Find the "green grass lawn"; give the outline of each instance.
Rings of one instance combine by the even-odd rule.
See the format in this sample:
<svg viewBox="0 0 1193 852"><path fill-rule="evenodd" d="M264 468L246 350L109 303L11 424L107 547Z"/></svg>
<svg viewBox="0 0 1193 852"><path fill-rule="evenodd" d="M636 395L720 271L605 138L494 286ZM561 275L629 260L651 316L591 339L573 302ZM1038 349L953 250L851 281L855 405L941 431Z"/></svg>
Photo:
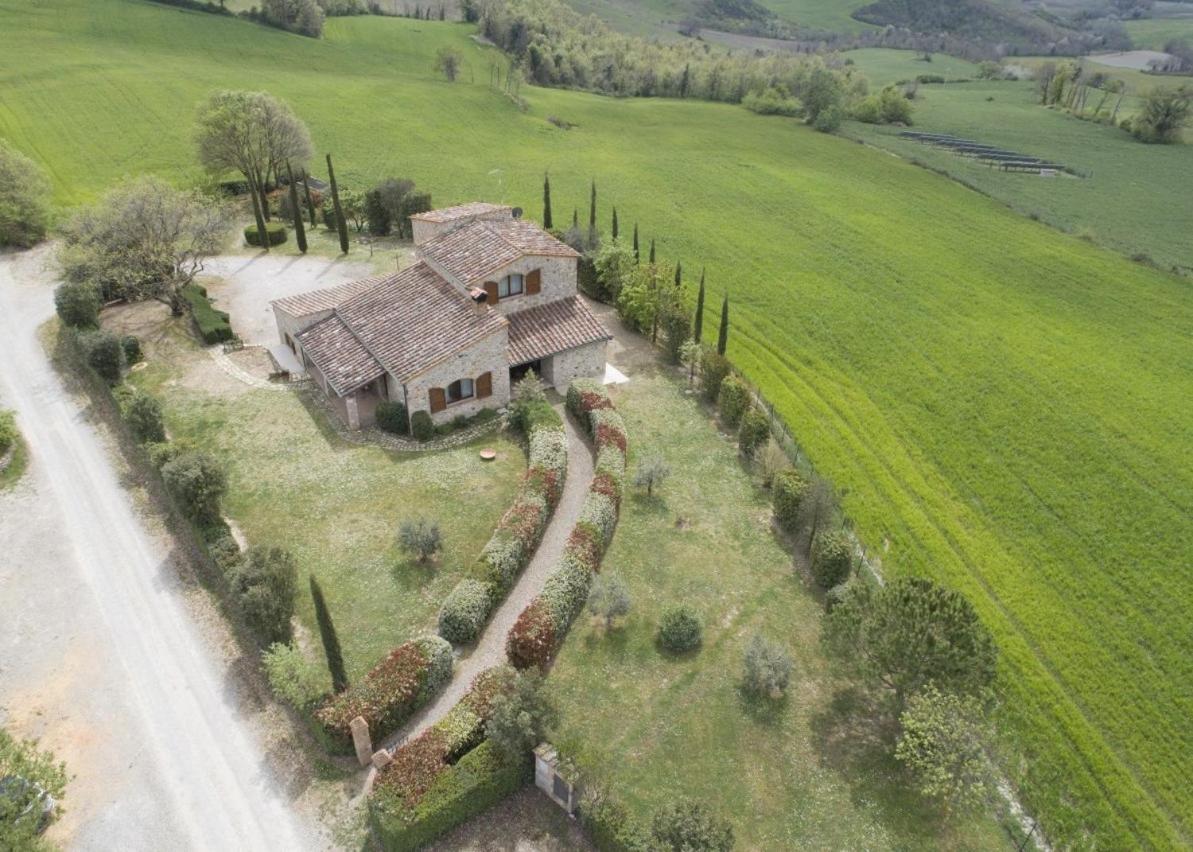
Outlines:
<svg viewBox="0 0 1193 852"><path fill-rule="evenodd" d="M1186 17L1151 18L1127 21L1123 24L1135 48L1145 49L1162 50L1167 42L1175 38L1183 38L1193 43L1193 11Z"/></svg>
<svg viewBox="0 0 1193 852"><path fill-rule="evenodd" d="M589 179L597 178L601 221L616 203L623 231L637 221L664 261L706 267L711 296L705 327L714 329L722 290L733 300L729 355L768 393L819 468L836 483L860 533L892 573L928 573L968 594L1001 643L1004 720L1023 750L1011 773L1056 839L1080 845L1172 847L1193 843L1193 698L1186 687L1193 679L1193 600L1181 571L1193 549L1192 378L1188 356L1193 305L1188 283L1016 215L1004 205L875 149L726 104L606 98L523 86L526 112L487 85L490 64L504 59L472 43L467 26L374 18L332 19L323 41L132 0L60 0L42 5L0 0L0 132L47 165L60 204L92 199L123 176L149 171L183 181L197 176L191 128L196 102L217 87L264 88L288 100L310 125L318 150L334 152L340 179L358 189L387 174L412 176L442 204L480 197L539 211L543 171L550 170L557 219L587 205ZM1023 196L1075 217L1083 208L1093 230L1126 233L1163 264L1187 252L1189 148L1139 146L1110 130L1041 111L1036 125L1028 121L1026 84L1008 84L964 108L973 117L955 127L1091 169L1091 182L1011 177ZM448 85L433 72L435 51L450 43L465 54L462 80ZM929 87L918 118L928 127L936 101L965 95L964 87ZM476 522L477 546L505 501L494 498L491 516ZM379 631L406 617L384 603ZM576 123L569 132L550 125L548 115Z"/></svg>
<svg viewBox="0 0 1193 852"><path fill-rule="evenodd" d="M771 531L768 498L738 461L735 443L718 432L709 412L684 393L683 379L651 370L636 372L629 383L614 390L614 401L628 423L631 467L644 456L661 453L672 471L655 500L628 493L614 541L601 570L619 574L628 584L633 604L624 628L606 635L581 617L572 630L547 681L562 710L558 740L569 754L577 754L587 781L602 779L642 819L679 794L697 797L731 820L740 849L809 849L1007 848L1007 836L988 814L945 828L906 786L905 778L870 729L836 707L834 700L843 685L834 681L818 646L823 609ZM773 704L746 697L739 689L745 645L756 632L783 643L796 663L786 699ZM661 653L653 640L663 609L682 602L695 607L705 628L700 652L677 657Z"/></svg>
<svg viewBox="0 0 1193 852"><path fill-rule="evenodd" d="M318 631L307 583L308 573L317 575L337 626L350 677L359 678L392 648L423 632L434 632L439 606L476 557L513 497L525 461L519 445L498 435L452 451L402 456L377 447L348 444L327 428L322 408L313 416L296 393L248 388L223 375L185 330L172 323L149 342L148 368L132 374L132 381L162 399L170 436L210 451L224 463L230 480L224 510L243 531L250 544L282 546L295 553L300 575L298 615L318 648ZM400 521L420 516L439 522L446 548L437 563L422 567L398 551L395 540ZM488 464L477 458L481 444L498 449L498 459Z"/></svg>

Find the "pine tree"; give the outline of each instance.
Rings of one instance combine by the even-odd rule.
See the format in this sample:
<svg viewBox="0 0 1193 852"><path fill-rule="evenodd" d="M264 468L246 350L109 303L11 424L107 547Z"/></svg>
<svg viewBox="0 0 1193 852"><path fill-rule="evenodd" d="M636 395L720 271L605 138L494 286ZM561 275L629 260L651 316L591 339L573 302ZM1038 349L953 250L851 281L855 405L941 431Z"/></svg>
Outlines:
<svg viewBox="0 0 1193 852"><path fill-rule="evenodd" d="M725 355L727 346L729 318L729 303L727 293L724 297L721 314L721 319L717 347L718 354Z"/></svg>
<svg viewBox="0 0 1193 852"><path fill-rule="evenodd" d="M549 177L546 173L544 178L543 201L543 225L544 229L551 230L553 226L551 206L551 199Z"/></svg>
<svg viewBox="0 0 1193 852"><path fill-rule="evenodd" d="M590 206L589 229L590 233L595 233L596 229L596 216L597 192L594 178L591 187Z"/></svg>
<svg viewBox="0 0 1193 852"><path fill-rule="evenodd" d="M676 287L680 287L682 284L682 262L678 261L676 266L674 278L674 282Z"/></svg>
<svg viewBox="0 0 1193 852"><path fill-rule="evenodd" d="M636 264L640 263L639 237L638 224L635 222L633 232L633 251L635 263Z"/></svg>
<svg viewBox="0 0 1193 852"><path fill-rule="evenodd" d="M613 207L612 215L611 236L615 241L619 235L618 217L616 207Z"/></svg>
<svg viewBox="0 0 1193 852"><path fill-rule="evenodd" d="M316 209L314 205L310 189L309 181L309 177L304 168L301 172L301 178L304 188L305 194L305 198L308 210L311 227L317 227Z"/></svg>
<svg viewBox="0 0 1193 852"><path fill-rule="evenodd" d="M698 292L693 331L693 338L697 343L701 343L705 295L705 276L704 269L702 269Z"/></svg>
<svg viewBox="0 0 1193 852"><path fill-rule="evenodd" d="M338 693L347 689L349 684L338 637L321 589L314 576L309 575L310 587L317 620L334 691Z"/></svg>
<svg viewBox="0 0 1193 852"><path fill-rule="evenodd" d="M650 246L649 255L649 263L653 266L656 262L656 249L655 240L656 239L652 238Z"/></svg>
<svg viewBox="0 0 1193 852"><path fill-rule="evenodd" d="M342 253L347 254L349 250L349 243L347 226L338 194L338 187L335 177L330 153L326 156L334 209Z"/></svg>
<svg viewBox="0 0 1193 852"><path fill-rule="evenodd" d="M287 173L289 181L289 193L292 211L296 242L301 253L305 254L307 250L307 243L301 207L299 203L297 188L289 162L287 160Z"/></svg>

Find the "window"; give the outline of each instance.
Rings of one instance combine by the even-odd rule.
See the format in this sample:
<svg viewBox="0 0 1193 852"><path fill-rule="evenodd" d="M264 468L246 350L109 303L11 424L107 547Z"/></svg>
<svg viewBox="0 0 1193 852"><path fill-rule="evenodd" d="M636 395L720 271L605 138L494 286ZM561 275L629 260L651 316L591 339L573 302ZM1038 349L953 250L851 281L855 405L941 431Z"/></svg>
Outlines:
<svg viewBox="0 0 1193 852"><path fill-rule="evenodd" d="M522 274L511 274L501 279L498 285L498 298L506 298L524 293L524 280Z"/></svg>
<svg viewBox="0 0 1193 852"><path fill-rule="evenodd" d="M474 384L473 379L459 379L447 386L446 393L446 402L452 403L464 400L474 396Z"/></svg>

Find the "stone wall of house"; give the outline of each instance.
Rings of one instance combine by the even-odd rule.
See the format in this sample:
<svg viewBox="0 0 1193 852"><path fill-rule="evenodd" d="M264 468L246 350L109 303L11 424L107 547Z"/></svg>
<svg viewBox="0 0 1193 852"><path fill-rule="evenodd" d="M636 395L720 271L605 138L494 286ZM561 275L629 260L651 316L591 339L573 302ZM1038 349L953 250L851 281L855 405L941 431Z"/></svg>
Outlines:
<svg viewBox="0 0 1193 852"><path fill-rule="evenodd" d="M606 349L607 341L598 341L593 343L560 352L542 360L543 379L561 392L565 391L568 384L577 378L584 377L603 378L606 360Z"/></svg>
<svg viewBox="0 0 1193 852"><path fill-rule="evenodd" d="M577 295L577 260L572 257L526 256L487 276L486 280L498 281L503 277L512 273L520 273L524 275L537 268L541 270L541 292L534 295L523 294L500 300L495 307L501 313L508 314L571 296Z"/></svg>
<svg viewBox="0 0 1193 852"><path fill-rule="evenodd" d="M483 408L499 408L507 405L510 398L509 371L507 360L508 337L505 329L491 335L406 383L408 407L411 414L421 410L430 411L429 391L433 387L444 387L461 378L475 379L485 372L492 373L492 395L483 399L472 398L448 405L443 411L433 414L432 419L437 424L449 422L459 416L471 416Z"/></svg>
<svg viewBox="0 0 1193 852"><path fill-rule="evenodd" d="M281 343L288 345L287 334L294 340L296 353L299 361L303 361L302 349L296 338L300 332L320 321L329 317L333 314L333 310L330 309L300 316L294 316L275 306L273 309Z"/></svg>

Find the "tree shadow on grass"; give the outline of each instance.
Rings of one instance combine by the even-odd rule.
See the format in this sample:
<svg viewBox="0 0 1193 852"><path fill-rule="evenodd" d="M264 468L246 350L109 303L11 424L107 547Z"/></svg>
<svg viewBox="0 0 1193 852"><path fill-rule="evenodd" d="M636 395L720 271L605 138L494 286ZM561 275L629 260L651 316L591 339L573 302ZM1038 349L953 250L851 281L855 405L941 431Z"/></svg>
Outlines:
<svg viewBox="0 0 1193 852"><path fill-rule="evenodd" d="M743 684L739 684L736 689L740 705L744 713L757 723L770 727L774 727L780 724L787 711L789 704L788 692L784 691L778 698L772 698L766 695L761 695L748 690Z"/></svg>
<svg viewBox="0 0 1193 852"><path fill-rule="evenodd" d="M658 493L648 496L645 492L635 491L630 497L630 501L636 511L644 515L660 518L666 518L668 514L668 504L665 497Z"/></svg>

